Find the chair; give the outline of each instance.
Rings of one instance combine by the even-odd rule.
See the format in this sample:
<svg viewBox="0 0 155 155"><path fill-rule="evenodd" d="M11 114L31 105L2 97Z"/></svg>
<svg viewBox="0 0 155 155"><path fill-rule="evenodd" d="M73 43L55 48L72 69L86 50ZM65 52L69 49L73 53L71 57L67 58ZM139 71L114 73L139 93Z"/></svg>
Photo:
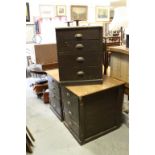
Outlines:
<svg viewBox="0 0 155 155"><path fill-rule="evenodd" d="M43 99L44 103L49 103L49 97L48 88L48 84L47 73L45 71L49 69L57 68L58 67L58 63L54 63L54 64L40 65L34 65L34 66L29 68L30 73L32 77L36 78L36 80L30 85L33 86L33 90L37 93L36 94L38 97Z"/></svg>

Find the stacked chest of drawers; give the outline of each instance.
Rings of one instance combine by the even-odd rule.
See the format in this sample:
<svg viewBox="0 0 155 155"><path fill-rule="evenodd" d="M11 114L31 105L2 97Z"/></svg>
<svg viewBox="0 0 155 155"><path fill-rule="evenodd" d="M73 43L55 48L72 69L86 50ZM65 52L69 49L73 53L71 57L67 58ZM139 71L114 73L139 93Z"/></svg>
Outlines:
<svg viewBox="0 0 155 155"><path fill-rule="evenodd" d="M102 77L102 68L103 54L102 31L102 27L69 27L65 28L56 28L57 50L58 57L59 71L60 82L63 84L67 84L96 83L102 83L103 78Z"/></svg>

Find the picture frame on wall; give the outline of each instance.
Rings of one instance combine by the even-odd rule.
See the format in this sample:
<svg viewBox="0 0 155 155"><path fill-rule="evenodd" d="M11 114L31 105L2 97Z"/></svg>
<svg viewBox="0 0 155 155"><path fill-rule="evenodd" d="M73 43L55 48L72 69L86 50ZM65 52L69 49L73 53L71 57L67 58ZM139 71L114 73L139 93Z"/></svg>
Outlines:
<svg viewBox="0 0 155 155"><path fill-rule="evenodd" d="M96 12L95 17L96 15L96 21L100 21L107 22L110 20L110 11L109 7L100 6L96 6Z"/></svg>
<svg viewBox="0 0 155 155"><path fill-rule="evenodd" d="M66 16L66 6L64 5L57 5L56 8L56 15L59 16Z"/></svg>
<svg viewBox="0 0 155 155"><path fill-rule="evenodd" d="M114 17L114 8L110 8L110 21L112 21Z"/></svg>
<svg viewBox="0 0 155 155"><path fill-rule="evenodd" d="M26 2L26 22L30 22L30 13L29 4L30 3Z"/></svg>
<svg viewBox="0 0 155 155"><path fill-rule="evenodd" d="M71 5L71 20L76 20L87 21L88 7L89 6L79 5Z"/></svg>
<svg viewBox="0 0 155 155"><path fill-rule="evenodd" d="M34 25L35 24L26 24L26 44L34 43L34 42L33 38L35 34Z"/></svg>
<svg viewBox="0 0 155 155"><path fill-rule="evenodd" d="M55 6L53 5L48 5L44 4L46 5L42 4L40 5L39 6L40 17L44 18L48 18L55 17Z"/></svg>

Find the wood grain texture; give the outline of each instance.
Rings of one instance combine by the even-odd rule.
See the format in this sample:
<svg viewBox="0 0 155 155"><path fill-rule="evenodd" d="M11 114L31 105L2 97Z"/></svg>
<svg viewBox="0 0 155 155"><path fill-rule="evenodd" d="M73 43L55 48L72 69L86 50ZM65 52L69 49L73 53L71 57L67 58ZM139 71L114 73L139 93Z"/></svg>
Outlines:
<svg viewBox="0 0 155 155"><path fill-rule="evenodd" d="M119 52L112 52L110 58L111 73L111 77L113 77L123 81L127 83L129 82L129 55L125 53Z"/></svg>
<svg viewBox="0 0 155 155"><path fill-rule="evenodd" d="M36 45L34 46L35 50L36 62L38 64L43 64L41 65L46 64L57 63L57 49L56 44L38 44L40 45Z"/></svg>

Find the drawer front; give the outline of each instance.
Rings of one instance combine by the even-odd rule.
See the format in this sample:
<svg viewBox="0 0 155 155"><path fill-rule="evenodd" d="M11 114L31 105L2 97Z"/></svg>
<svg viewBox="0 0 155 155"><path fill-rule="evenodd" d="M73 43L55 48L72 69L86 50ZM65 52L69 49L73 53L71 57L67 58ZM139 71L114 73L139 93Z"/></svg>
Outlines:
<svg viewBox="0 0 155 155"><path fill-rule="evenodd" d="M62 67L68 67L70 68L72 66L80 67L87 66L98 66L102 64L103 59L103 55L101 54L91 54L91 56L88 54L79 54L75 55L61 55L59 58L60 62L59 60L59 66Z"/></svg>
<svg viewBox="0 0 155 155"><path fill-rule="evenodd" d="M94 27L96 28L78 28L70 29L72 28L64 29L56 29L56 32L57 42L61 40L77 40L92 39L101 39L102 37L102 27L97 27L99 28Z"/></svg>
<svg viewBox="0 0 155 155"><path fill-rule="evenodd" d="M64 112L69 115L72 120L74 120L78 125L79 123L79 108L78 101L78 97L77 97L67 90L66 88L62 87L62 102L64 106Z"/></svg>
<svg viewBox="0 0 155 155"><path fill-rule="evenodd" d="M70 129L76 133L76 135L80 136L79 135L79 126L75 121L71 119L69 115L65 112L64 113L64 120L67 125Z"/></svg>
<svg viewBox="0 0 155 155"><path fill-rule="evenodd" d="M54 97L50 97L50 104L55 111L61 116L61 105L60 100Z"/></svg>
<svg viewBox="0 0 155 155"><path fill-rule="evenodd" d="M51 93L59 98L60 98L60 90L59 83L51 77L49 75L48 77L48 86L49 90Z"/></svg>
<svg viewBox="0 0 155 155"><path fill-rule="evenodd" d="M83 54L82 53L92 52L90 53L99 53L103 52L103 44L101 40L86 40L80 41L66 40L64 41L58 42L57 46L58 50L58 54L59 52L68 53L75 54L79 53Z"/></svg>
<svg viewBox="0 0 155 155"><path fill-rule="evenodd" d="M59 71L60 77L60 78L62 81L65 80L63 81L68 80L77 80L75 81L80 80L78 81L83 80L89 80L98 79L102 79L102 66L100 65L96 67L85 67L81 68L83 67L79 68L73 67L71 68L70 66L70 69L63 67L64 68L60 67L60 73Z"/></svg>
<svg viewBox="0 0 155 155"><path fill-rule="evenodd" d="M58 90L59 90L59 83L50 76L48 76L48 84L49 88L52 88L50 89L54 88Z"/></svg>
<svg viewBox="0 0 155 155"><path fill-rule="evenodd" d="M60 93L58 88L57 90L54 86L53 88L49 88L49 90L51 97L57 97L55 98L60 99Z"/></svg>

